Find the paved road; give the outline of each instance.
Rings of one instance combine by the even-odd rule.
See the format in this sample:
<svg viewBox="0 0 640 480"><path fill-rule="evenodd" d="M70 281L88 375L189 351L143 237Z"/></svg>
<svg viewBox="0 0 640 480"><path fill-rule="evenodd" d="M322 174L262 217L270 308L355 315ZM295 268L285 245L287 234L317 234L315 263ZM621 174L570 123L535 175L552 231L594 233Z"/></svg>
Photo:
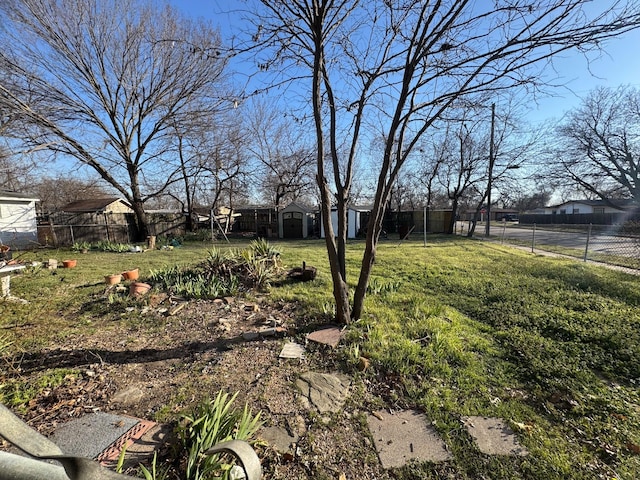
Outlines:
<svg viewBox="0 0 640 480"><path fill-rule="evenodd" d="M598 232L593 232L589 238L589 254L598 253L636 258L640 258L640 238L621 236ZM535 247L539 248L545 245L552 245L584 251L587 244L587 233L554 231L537 228L535 232ZM520 242L527 244L532 244L534 232L532 227L513 227L498 225L492 225L491 234L493 238L516 239ZM481 224L476 230L476 236L480 237L484 236L484 228Z"/></svg>

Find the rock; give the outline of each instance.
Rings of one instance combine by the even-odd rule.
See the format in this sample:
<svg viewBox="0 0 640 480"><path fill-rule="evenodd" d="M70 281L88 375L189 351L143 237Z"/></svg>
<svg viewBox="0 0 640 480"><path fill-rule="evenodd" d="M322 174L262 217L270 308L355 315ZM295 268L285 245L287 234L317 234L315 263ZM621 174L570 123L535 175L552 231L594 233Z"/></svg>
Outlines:
<svg viewBox="0 0 640 480"><path fill-rule="evenodd" d="M115 393L110 402L122 404L123 406L127 406L134 405L140 402L144 396L144 394L141 389L135 386L130 387Z"/></svg>
<svg viewBox="0 0 640 480"><path fill-rule="evenodd" d="M341 408L347 398L350 382L348 378L342 375L332 374L325 374L313 372L307 372L302 374L296 382L296 386L300 389L304 397L308 398L312 405L316 407L320 413L335 412Z"/></svg>
<svg viewBox="0 0 640 480"><path fill-rule="evenodd" d="M295 450L295 444L297 443L298 439L297 435L293 436L284 428L273 426L275 427L267 427L263 428L259 436L266 441L277 451L282 454L289 453L293 453Z"/></svg>

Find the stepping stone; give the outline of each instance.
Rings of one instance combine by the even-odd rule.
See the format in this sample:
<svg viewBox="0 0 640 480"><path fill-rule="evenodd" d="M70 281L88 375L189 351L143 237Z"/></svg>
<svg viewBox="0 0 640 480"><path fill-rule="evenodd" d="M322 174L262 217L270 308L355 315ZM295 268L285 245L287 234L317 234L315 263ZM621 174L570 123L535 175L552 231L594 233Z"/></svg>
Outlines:
<svg viewBox="0 0 640 480"><path fill-rule="evenodd" d="M286 429L273 426L275 427L266 427L261 430L259 436L275 449L277 451L282 454L293 453L296 444L299 437L290 435Z"/></svg>
<svg viewBox="0 0 640 480"><path fill-rule="evenodd" d="M99 412L72 420L64 424L53 433L52 441L58 445L62 451L68 454L94 459L107 463L117 458L123 446L132 443L153 427L156 423L132 417Z"/></svg>
<svg viewBox="0 0 640 480"><path fill-rule="evenodd" d="M317 372L307 372L302 374L296 382L296 385L305 397L309 400L311 404L317 408L320 413L335 412L339 411L346 399L350 385L350 381L346 376L340 375L316 373Z"/></svg>
<svg viewBox="0 0 640 480"><path fill-rule="evenodd" d="M337 327L333 326L325 328L313 332L307 335L307 339L314 342L328 345L334 348L337 346L343 335L343 331Z"/></svg>
<svg viewBox="0 0 640 480"><path fill-rule="evenodd" d="M428 418L419 412L411 410L402 411L391 414L383 410L368 416L368 426L373 437L375 446L382 465L385 469L394 468L400 468L410 461L441 463L452 459L451 454L447 451L446 446L433 427L429 425Z"/></svg>
<svg viewBox="0 0 640 480"><path fill-rule="evenodd" d="M305 350L303 346L293 342L288 342L284 344L284 345L279 355L279 358L298 359L303 359Z"/></svg>
<svg viewBox="0 0 640 480"><path fill-rule="evenodd" d="M479 449L482 453L496 455L507 455L524 456L528 455L528 451L518 443L517 437L511 428L502 420L498 418L491 418L479 416L462 417L463 423L469 433L475 441Z"/></svg>

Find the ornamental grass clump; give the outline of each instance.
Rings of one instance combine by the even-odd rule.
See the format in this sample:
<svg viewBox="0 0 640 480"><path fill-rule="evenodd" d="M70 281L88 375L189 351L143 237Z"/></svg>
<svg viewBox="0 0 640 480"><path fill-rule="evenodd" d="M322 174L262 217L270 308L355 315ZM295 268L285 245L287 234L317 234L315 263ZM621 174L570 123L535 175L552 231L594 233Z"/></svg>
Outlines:
<svg viewBox="0 0 640 480"><path fill-rule="evenodd" d="M178 429L178 434L186 455L185 478L189 480L220 479L227 479L234 464L230 456L223 454L205 455L206 451L218 443L230 440L239 440L248 441L261 426L260 413L254 415L247 405L241 410L233 408L233 404L238 394L231 396L227 393L220 391L215 398L204 401L195 408L192 414L184 415Z"/></svg>

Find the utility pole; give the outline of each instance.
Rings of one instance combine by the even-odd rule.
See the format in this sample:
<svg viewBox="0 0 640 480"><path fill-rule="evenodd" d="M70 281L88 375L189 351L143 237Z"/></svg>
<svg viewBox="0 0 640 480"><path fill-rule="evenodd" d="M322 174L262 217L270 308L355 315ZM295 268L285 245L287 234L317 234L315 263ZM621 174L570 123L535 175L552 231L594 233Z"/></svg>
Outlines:
<svg viewBox="0 0 640 480"><path fill-rule="evenodd" d="M490 234L491 208L491 200L492 178L495 158L494 157L494 142L495 120L495 103L492 103L491 108L491 129L490 134L489 157L487 192L486 224L485 227L485 236L489 238Z"/></svg>

